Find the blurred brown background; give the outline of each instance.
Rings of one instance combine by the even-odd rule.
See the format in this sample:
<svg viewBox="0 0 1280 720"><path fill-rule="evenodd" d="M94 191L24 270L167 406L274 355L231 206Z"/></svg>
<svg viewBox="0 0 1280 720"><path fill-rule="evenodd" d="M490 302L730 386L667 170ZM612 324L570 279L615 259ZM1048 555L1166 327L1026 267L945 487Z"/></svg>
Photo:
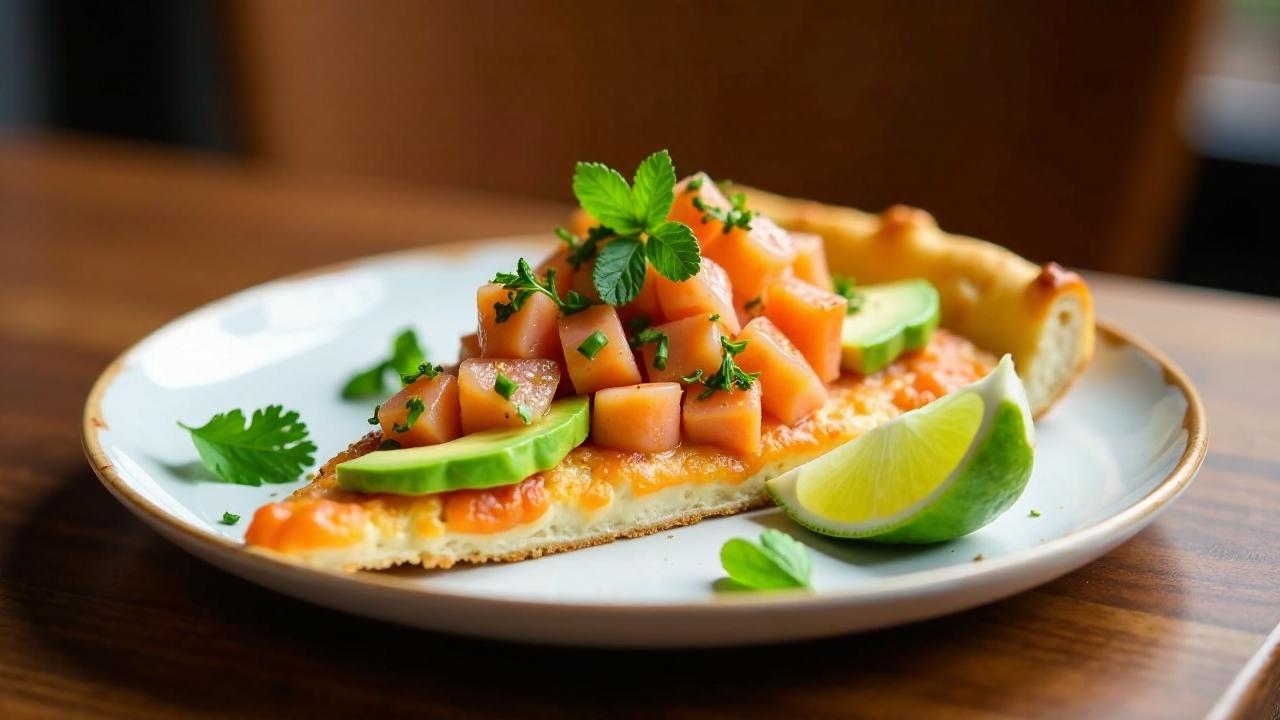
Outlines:
<svg viewBox="0 0 1280 720"><path fill-rule="evenodd" d="M408 184L452 185L568 200L572 162L588 158L627 168L656 147L669 147L681 171L699 170L783 192L876 210L900 201L927 208L949 229L998 241L1038 260L1055 259L1076 266L1280 294L1275 276L1277 132L1280 114L1267 114L1277 86L1267 67L1280 56L1278 3L1193 0L1012 2L1007 0L811 2L434 1L251 0L127 4L1 2L40 39L28 54L51 96L34 123L187 144L252 156L296 172L368 175ZM1262 134L1232 145L1241 106L1258 118L1237 135Z"/></svg>

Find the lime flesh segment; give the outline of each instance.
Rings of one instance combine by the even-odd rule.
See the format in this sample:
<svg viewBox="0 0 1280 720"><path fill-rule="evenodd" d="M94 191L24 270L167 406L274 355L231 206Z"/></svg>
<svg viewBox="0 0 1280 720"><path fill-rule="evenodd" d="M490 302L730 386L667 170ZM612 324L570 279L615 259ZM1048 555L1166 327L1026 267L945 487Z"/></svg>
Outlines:
<svg viewBox="0 0 1280 720"><path fill-rule="evenodd" d="M517 429L498 429L474 433L439 445L373 452L340 464L336 468L338 484L347 491L418 495L468 488L478 489L518 483L529 476L556 466L576 447L585 441L590 428L588 399L582 395L553 402L546 415L537 423Z"/></svg>
<svg viewBox="0 0 1280 720"><path fill-rule="evenodd" d="M886 542L937 542L953 539L983 527L1013 504L1026 486L1034 460L1034 428L1022 386L1007 355L995 370L986 377L927 406L901 416L803 466L768 481L770 495L797 522L821 534Z"/></svg>

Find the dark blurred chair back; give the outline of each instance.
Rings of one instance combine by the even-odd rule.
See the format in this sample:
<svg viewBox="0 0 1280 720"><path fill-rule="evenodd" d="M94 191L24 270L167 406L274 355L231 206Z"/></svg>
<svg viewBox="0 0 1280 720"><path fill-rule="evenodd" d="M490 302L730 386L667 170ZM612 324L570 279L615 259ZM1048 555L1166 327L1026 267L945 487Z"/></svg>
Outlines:
<svg viewBox="0 0 1280 720"><path fill-rule="evenodd" d="M572 162L592 158L629 170L647 152L668 146L681 172L698 169L780 192L877 210L899 201L930 209L945 228L1005 243L1030 257L1119 272L1153 274L1163 271L1189 162L1178 126L1179 106L1206 0L1084 1L671 2L475 0L424 2L277 1L231 0L227 6L246 142L251 152L297 169L346 172L568 199Z"/></svg>

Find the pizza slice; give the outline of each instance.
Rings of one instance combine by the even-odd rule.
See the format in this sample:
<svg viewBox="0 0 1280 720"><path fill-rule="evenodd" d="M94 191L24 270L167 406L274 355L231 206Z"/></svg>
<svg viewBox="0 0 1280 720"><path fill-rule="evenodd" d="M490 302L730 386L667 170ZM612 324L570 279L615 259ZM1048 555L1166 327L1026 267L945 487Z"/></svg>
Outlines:
<svg viewBox="0 0 1280 720"><path fill-rule="evenodd" d="M1090 292L1080 277L1051 264L1040 267L990 243L943 233L924 211L896 206L877 216L740 188L731 201L701 173L678 183L660 220L690 229L700 256L696 274L678 281L664 275L651 249L623 303L599 300L618 289L598 279L613 270L628 240L583 212L574 218L567 245L533 271L526 262L477 291L478 333L463 340L461 362L451 369L426 366L374 414L380 427L325 463L308 485L257 512L245 538L253 550L332 570L381 569L404 563L444 569L460 563L521 560L647 534L768 505L764 482L877 426L979 379L994 367L998 354L1012 353L1037 416L1064 392L1092 355L1094 332ZM857 277L858 287L850 293L845 276Z"/></svg>

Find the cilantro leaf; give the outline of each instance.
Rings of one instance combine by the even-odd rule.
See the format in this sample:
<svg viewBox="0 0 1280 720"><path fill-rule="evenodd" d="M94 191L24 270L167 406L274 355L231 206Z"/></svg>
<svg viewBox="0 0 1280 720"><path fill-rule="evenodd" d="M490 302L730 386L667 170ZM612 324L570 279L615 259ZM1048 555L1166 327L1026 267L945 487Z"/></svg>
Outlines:
<svg viewBox="0 0 1280 720"><path fill-rule="evenodd" d="M633 236L623 236L609 241L599 252L593 272L593 281L602 301L610 305L620 306L635 298L639 293L644 283L647 269L644 248L639 239Z"/></svg>
<svg viewBox="0 0 1280 720"><path fill-rule="evenodd" d="M641 162L635 173L632 196L634 210L644 229L651 233L665 221L674 201L675 169L668 152L664 149L654 153Z"/></svg>
<svg viewBox="0 0 1280 720"><path fill-rule="evenodd" d="M686 280L696 275L700 267L700 248L693 231L687 226L678 222L669 221L663 222L651 231L646 246L646 256L656 271L672 281L679 282Z"/></svg>
<svg viewBox="0 0 1280 720"><path fill-rule="evenodd" d="M725 337L721 337L722 363L717 372L704 380L704 390L697 396L699 400L709 399L717 390L732 392L736 389L749 390L759 376L760 372L750 373L743 370L736 364L734 357L742 352L749 345L747 340L734 342ZM702 378L701 369L695 374L681 378L683 381L691 384Z"/></svg>
<svg viewBox="0 0 1280 720"><path fill-rule="evenodd" d="M636 216L631 190L626 181L618 172L600 163L578 162L575 167L572 185L574 194L583 208L599 222L624 234L636 233L644 229L642 219Z"/></svg>
<svg viewBox="0 0 1280 720"><path fill-rule="evenodd" d="M732 580L746 588L759 590L809 587L812 570L812 563L804 545L786 533L773 529L768 529L761 535L759 544L740 538L731 539L724 544L720 553L721 565Z"/></svg>
<svg viewBox="0 0 1280 720"><path fill-rule="evenodd" d="M384 361L351 377L343 387L341 391L341 397L348 399L353 399L376 396L385 392L385 375L388 364Z"/></svg>
<svg viewBox="0 0 1280 720"><path fill-rule="evenodd" d="M400 376L411 374L425 361L425 353L413 329L405 329L396 336L393 342L391 356L368 369L360 372L349 379L340 393L344 399L359 399L385 394L386 390L385 376L389 370L393 370Z"/></svg>
<svg viewBox="0 0 1280 720"><path fill-rule="evenodd" d="M499 284L509 291L507 303L494 303L495 322L502 323L521 310L530 297L537 293L541 293L551 298L562 314L567 315L582 311L594 303L575 291L570 290L562 300L555 288L555 269L548 270L545 281L539 280L525 258L519 258L516 273L497 273L491 282Z"/></svg>
<svg viewBox="0 0 1280 720"><path fill-rule="evenodd" d="M393 342L393 352L388 364L398 375L412 374L425 360L425 353L413 329L406 329L399 334Z"/></svg>
<svg viewBox="0 0 1280 720"><path fill-rule="evenodd" d="M192 427L179 422L179 426L188 431L205 468L226 482L257 486L263 483L282 483L296 480L313 461L316 447L309 439L308 430L295 411L285 412L281 405L272 405L260 410L255 410L246 428L244 413L239 409L214 415L204 426Z"/></svg>

